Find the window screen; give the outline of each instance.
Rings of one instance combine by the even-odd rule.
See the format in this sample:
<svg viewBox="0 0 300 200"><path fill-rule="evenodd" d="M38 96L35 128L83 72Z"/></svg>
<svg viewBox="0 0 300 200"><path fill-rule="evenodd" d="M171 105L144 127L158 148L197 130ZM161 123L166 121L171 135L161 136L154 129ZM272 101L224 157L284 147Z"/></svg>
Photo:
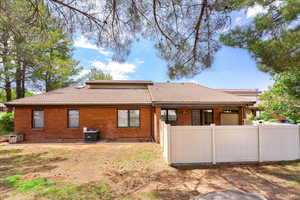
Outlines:
<svg viewBox="0 0 300 200"><path fill-rule="evenodd" d="M213 123L213 114L212 110L203 110L203 125L209 125Z"/></svg>
<svg viewBox="0 0 300 200"><path fill-rule="evenodd" d="M139 127L140 125L140 110L118 110L118 127Z"/></svg>
<svg viewBox="0 0 300 200"><path fill-rule="evenodd" d="M140 111L138 110L129 110L130 123L129 124L130 127L139 127L140 125Z"/></svg>
<svg viewBox="0 0 300 200"><path fill-rule="evenodd" d="M128 127L128 110L118 110L118 127Z"/></svg>
<svg viewBox="0 0 300 200"><path fill-rule="evenodd" d="M167 123L174 121L178 120L177 119L176 110L172 109L162 109L161 112L161 120L166 122Z"/></svg>
<svg viewBox="0 0 300 200"><path fill-rule="evenodd" d="M209 125L213 123L213 110L209 109L205 110L192 110L192 125Z"/></svg>
<svg viewBox="0 0 300 200"><path fill-rule="evenodd" d="M79 110L68 110L68 127L71 128L79 128L80 124L79 126Z"/></svg>
<svg viewBox="0 0 300 200"><path fill-rule="evenodd" d="M33 113L33 120L32 118L33 122L33 128L44 128L44 111L39 110L38 112L38 110L34 110Z"/></svg>
<svg viewBox="0 0 300 200"><path fill-rule="evenodd" d="M167 110L161 110L161 119L162 121L166 121L167 119Z"/></svg>
<svg viewBox="0 0 300 200"><path fill-rule="evenodd" d="M177 110L168 110L168 121L172 122L170 121L176 121L177 120L176 111Z"/></svg>
<svg viewBox="0 0 300 200"><path fill-rule="evenodd" d="M192 125L201 125L202 124L201 121L201 110L192 110Z"/></svg>

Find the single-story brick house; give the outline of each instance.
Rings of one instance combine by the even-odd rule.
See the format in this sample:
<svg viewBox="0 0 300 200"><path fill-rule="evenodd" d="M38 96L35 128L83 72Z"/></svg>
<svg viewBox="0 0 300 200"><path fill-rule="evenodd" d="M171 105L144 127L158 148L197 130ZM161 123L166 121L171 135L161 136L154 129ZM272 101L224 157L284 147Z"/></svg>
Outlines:
<svg viewBox="0 0 300 200"><path fill-rule="evenodd" d="M74 86L56 90L38 95L15 100L5 104L14 108L15 112L15 132L24 134L26 141L47 141L80 140L83 138L83 127L100 130L101 137L109 139L137 139L141 140L154 139L159 142L159 131L160 119L165 121L173 125L208 125L212 123L219 125L242 124L244 116L244 109L256 103L247 99L215 89L211 89L194 83L157 83L150 81L121 81L114 80L110 81L87 81L85 86L79 87Z"/></svg>

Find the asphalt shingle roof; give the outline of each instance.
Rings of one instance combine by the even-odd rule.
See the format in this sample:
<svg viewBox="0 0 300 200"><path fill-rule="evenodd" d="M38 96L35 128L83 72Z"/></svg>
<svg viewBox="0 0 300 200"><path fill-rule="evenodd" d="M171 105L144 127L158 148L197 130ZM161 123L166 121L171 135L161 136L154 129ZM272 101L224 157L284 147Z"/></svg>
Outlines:
<svg viewBox="0 0 300 200"><path fill-rule="evenodd" d="M22 105L112 105L116 104L120 105L139 104L147 104L151 105L152 103L177 104L254 104L250 100L236 95L226 93L218 90L212 89L193 83L154 83L148 84L149 80L145 87L130 87L96 88L92 89L87 85L84 87L69 87L56 90L42 94L15 100L7 103L7 105L15 106ZM122 84L128 84L128 81L118 81ZM106 84L100 82L97 84ZM134 81L129 82L133 83Z"/></svg>
<svg viewBox="0 0 300 200"><path fill-rule="evenodd" d="M164 103L171 104L169 103L190 104L246 104L252 101L245 98L214 89L209 88L195 83L155 83L148 87L152 96L152 101L155 103Z"/></svg>

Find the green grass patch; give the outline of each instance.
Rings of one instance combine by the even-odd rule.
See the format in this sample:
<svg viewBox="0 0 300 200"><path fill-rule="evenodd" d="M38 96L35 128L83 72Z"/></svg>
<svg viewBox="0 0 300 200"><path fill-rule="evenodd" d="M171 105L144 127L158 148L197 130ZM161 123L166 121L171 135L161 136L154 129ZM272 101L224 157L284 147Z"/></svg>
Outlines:
<svg viewBox="0 0 300 200"><path fill-rule="evenodd" d="M62 183L52 182L45 178L40 178L29 180L22 180L22 175L12 175L14 176L9 176L4 179L4 183L11 186L15 187L17 192L28 193L34 194L36 197L52 199L59 200L70 200L68 199L77 200L99 200L103 199L108 200L113 199L117 196L111 189L110 185L106 184L101 184L91 183L80 185L79 186L70 184Z"/></svg>
<svg viewBox="0 0 300 200"><path fill-rule="evenodd" d="M14 176L9 176L4 179L4 183L8 185L10 185L16 187L17 190L23 192L34 192L41 191L45 189L50 186L55 185L55 182L51 182L49 181L45 178L40 178L29 180L22 180L22 175L12 175Z"/></svg>
<svg viewBox="0 0 300 200"><path fill-rule="evenodd" d="M35 192L42 191L46 189L51 186L56 184L55 182L51 182L49 181L45 178L39 178L35 179L26 181L22 181L17 184L17 190L21 191L22 192Z"/></svg>
<svg viewBox="0 0 300 200"><path fill-rule="evenodd" d="M4 182L5 184L14 186L18 184L16 183L20 183L19 182L22 177L22 175L12 175L14 176L9 176L4 179Z"/></svg>

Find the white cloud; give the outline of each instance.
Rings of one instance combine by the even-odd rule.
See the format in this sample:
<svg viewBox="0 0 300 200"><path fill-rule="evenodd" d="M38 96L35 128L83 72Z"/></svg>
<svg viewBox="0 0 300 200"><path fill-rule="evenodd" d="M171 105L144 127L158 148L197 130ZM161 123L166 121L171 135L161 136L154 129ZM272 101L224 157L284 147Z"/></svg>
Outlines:
<svg viewBox="0 0 300 200"><path fill-rule="evenodd" d="M83 76L87 75L90 70L86 69L82 69L79 74L79 77L83 77Z"/></svg>
<svg viewBox="0 0 300 200"><path fill-rule="evenodd" d="M100 69L104 72L108 73L116 80L124 80L129 79L129 78L128 74L136 71L136 67L138 67L134 64L126 63L121 63L113 61L109 61L108 63L104 63L100 61L94 61L90 64L96 68Z"/></svg>
<svg viewBox="0 0 300 200"><path fill-rule="evenodd" d="M81 35L78 40L77 39L74 43L74 46L77 47L88 49L96 50L101 54L105 56L109 56L112 55L112 52L108 51L103 48L96 46L95 44L89 43L88 39L82 35Z"/></svg>
<svg viewBox="0 0 300 200"><path fill-rule="evenodd" d="M266 13L267 11L267 9L265 9L260 5L256 4L253 6L248 8L247 10L246 17L249 18L255 17L256 15Z"/></svg>

